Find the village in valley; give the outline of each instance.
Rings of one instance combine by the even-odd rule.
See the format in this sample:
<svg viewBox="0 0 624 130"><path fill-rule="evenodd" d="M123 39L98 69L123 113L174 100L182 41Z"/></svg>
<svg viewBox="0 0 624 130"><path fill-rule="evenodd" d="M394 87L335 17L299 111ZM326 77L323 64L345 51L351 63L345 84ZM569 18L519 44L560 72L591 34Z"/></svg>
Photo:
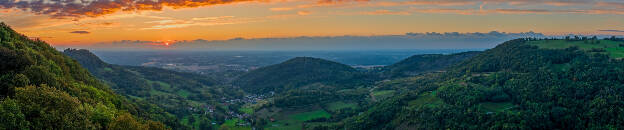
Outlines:
<svg viewBox="0 0 624 130"><path fill-rule="evenodd" d="M254 108L259 108L264 106L262 105L268 104L271 97L275 96L275 92L271 92L264 94L250 94L237 98L229 98L223 97L219 99L217 104L208 104L195 107L188 107L189 111L197 115L208 116L215 120L211 122L211 125L220 125L218 124L226 125L229 127L235 127L252 128L253 123L254 119ZM271 117L270 121L274 121Z"/></svg>

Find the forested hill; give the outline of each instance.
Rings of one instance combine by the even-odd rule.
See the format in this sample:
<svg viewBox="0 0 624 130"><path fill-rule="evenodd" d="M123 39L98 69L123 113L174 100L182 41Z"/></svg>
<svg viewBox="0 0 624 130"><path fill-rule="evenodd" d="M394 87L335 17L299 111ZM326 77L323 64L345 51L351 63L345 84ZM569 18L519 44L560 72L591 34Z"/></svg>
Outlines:
<svg viewBox="0 0 624 130"><path fill-rule="evenodd" d="M217 99L235 96L240 97L243 95L241 91L223 86L215 86L219 84L211 78L196 74L180 72L158 68L137 66L125 66L109 64L102 61L95 55L88 50L80 49L66 49L63 53L77 60L94 75L108 84L117 92L128 97L131 101L143 103L142 108L145 109L157 110L161 109L165 112L160 112L152 114L152 118L157 118L175 129L189 129L196 126L190 123L179 120L190 115L197 114L192 111L188 111L188 108L201 108L207 106L217 106ZM192 120L205 121L201 124L210 124L209 120L214 120L215 116L210 117L200 116L192 116L189 118L198 118ZM225 111L217 111L216 116L224 116Z"/></svg>
<svg viewBox="0 0 624 130"><path fill-rule="evenodd" d="M93 77L75 61L52 48L45 42L38 40L33 40L12 30L8 25L0 22L0 98L0 129L148 129L165 129L162 123L141 120L134 115L144 114L141 110L121 96L116 95L109 87Z"/></svg>
<svg viewBox="0 0 624 130"><path fill-rule="evenodd" d="M243 75L233 82L234 83L251 92L283 91L289 89L307 85L314 83L319 83L331 85L346 86L352 86L366 82L367 76L359 72L350 66L331 61L316 58L306 57L298 57L286 61L282 63L261 68L251 71Z"/></svg>
<svg viewBox="0 0 624 130"><path fill-rule="evenodd" d="M385 67L381 73L383 77L388 77L393 78L411 76L427 72L437 71L442 70L450 66L461 62L472 57L482 52L474 51L470 52L465 52L446 55L444 54L433 54L415 55L401 61L397 63Z"/></svg>
<svg viewBox="0 0 624 130"><path fill-rule="evenodd" d="M114 65L103 62L95 55L88 50L80 49L66 49L63 53L77 60L82 66L86 68L97 77L106 81L112 85L113 89L119 89L120 92L137 96L139 92L136 90L150 88L150 82L163 82L171 85L175 88L195 88L205 86L210 86L220 84L215 80L208 77L196 74L180 72L164 69L151 67L129 66Z"/></svg>
<svg viewBox="0 0 624 130"><path fill-rule="evenodd" d="M376 104L362 114L343 121L344 125L337 125L332 128L351 129L624 129L624 99L624 62L621 58L624 53L624 40L613 38L600 40L595 38L576 38L572 39L517 39L506 42L450 68L448 72L410 78L415 84L403 87L411 90L403 94Z"/></svg>
<svg viewBox="0 0 624 130"><path fill-rule="evenodd" d="M65 50L62 53L74 59L80 63L82 67L86 68L89 70L93 70L98 68L102 68L109 67L110 65L104 62L98 57L94 54L87 50L83 49L71 49L69 48Z"/></svg>

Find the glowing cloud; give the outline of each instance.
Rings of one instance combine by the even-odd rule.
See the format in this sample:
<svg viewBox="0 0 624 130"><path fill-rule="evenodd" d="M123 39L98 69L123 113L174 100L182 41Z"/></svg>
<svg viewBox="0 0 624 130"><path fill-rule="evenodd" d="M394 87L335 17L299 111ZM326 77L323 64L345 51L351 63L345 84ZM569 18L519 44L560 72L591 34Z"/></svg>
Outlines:
<svg viewBox="0 0 624 130"><path fill-rule="evenodd" d="M242 2L261 1L268 1L266 0L159 0L155 1L151 0L80 0L82 1L64 0L33 0L29 1L15 0L0 0L0 7L5 9L16 8L30 11L37 14L43 14L52 16L54 18L79 17L87 16L88 17L93 17L110 14L121 11L162 10L164 6L170 7L175 9L180 8L187 8L225 4L229 4Z"/></svg>
<svg viewBox="0 0 624 130"><path fill-rule="evenodd" d="M88 34L91 32L85 31L73 31L68 33L82 34Z"/></svg>

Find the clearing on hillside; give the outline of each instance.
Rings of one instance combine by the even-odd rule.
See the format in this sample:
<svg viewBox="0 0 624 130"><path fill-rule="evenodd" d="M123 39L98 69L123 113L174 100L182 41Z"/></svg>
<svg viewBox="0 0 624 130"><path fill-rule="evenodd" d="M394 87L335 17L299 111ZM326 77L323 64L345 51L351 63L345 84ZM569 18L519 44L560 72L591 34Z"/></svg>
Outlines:
<svg viewBox="0 0 624 130"><path fill-rule="evenodd" d="M327 109L330 111L339 111L341 109L350 108L354 109L358 107L358 104L356 103L346 103L342 101L335 101L337 102L328 103L327 105Z"/></svg>
<svg viewBox="0 0 624 130"><path fill-rule="evenodd" d="M605 40L580 40L576 41L570 40L539 40L537 41L529 41L528 44L538 46L539 48L554 49L562 49L569 48L575 46L582 50L588 51L592 51L596 53L601 53L609 55L612 58L624 58L624 42L619 41ZM595 48L596 50L597 48L598 52L596 52Z"/></svg>
<svg viewBox="0 0 624 130"><path fill-rule="evenodd" d="M430 91L432 92L427 92L420 94L418 98L409 102L408 101L409 106L421 106L432 107L436 107L445 103L441 99L436 96L436 91Z"/></svg>

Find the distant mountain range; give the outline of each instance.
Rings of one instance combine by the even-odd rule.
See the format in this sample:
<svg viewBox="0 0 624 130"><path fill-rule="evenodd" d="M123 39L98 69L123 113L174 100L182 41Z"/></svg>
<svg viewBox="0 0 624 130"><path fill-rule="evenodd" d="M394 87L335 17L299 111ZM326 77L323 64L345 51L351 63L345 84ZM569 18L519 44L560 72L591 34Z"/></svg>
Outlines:
<svg viewBox="0 0 624 130"><path fill-rule="evenodd" d="M331 50L382 50L427 49L472 49L491 48L502 42L513 39L531 37L547 37L540 33L531 32L517 33L509 33L492 31L488 33L459 33L455 32L445 33L407 33L403 35L354 36L309 37L267 38L256 38L252 39L238 38L227 40L205 40L201 39L193 40L171 41L150 41L128 40L116 41L80 46L59 46L56 48L85 48L99 50L182 50L209 51L238 50L276 50L289 51L322 50L326 51Z"/></svg>

